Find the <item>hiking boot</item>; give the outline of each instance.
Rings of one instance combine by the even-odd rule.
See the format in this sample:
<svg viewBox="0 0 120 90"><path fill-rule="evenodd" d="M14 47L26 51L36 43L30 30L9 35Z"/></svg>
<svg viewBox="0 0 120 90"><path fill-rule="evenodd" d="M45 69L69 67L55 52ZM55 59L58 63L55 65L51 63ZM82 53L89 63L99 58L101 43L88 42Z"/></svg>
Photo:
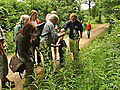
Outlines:
<svg viewBox="0 0 120 90"><path fill-rule="evenodd" d="M14 82L8 82L8 85L6 85L6 82L2 82L2 88L8 88L6 89L12 88L16 87L15 86Z"/></svg>

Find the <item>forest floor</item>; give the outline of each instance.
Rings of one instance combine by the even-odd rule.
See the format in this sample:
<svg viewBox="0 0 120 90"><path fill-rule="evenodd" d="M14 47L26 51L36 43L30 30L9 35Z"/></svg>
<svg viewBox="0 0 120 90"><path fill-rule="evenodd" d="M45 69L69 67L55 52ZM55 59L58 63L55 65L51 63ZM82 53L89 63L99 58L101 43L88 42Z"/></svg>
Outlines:
<svg viewBox="0 0 120 90"><path fill-rule="evenodd" d="M81 38L80 42L79 47L82 48L88 44L88 43L94 39L96 38L94 37L96 37L100 34L104 32L107 27L109 27L109 25L107 24L97 24L92 26L94 26L94 29L91 30L91 36L89 40L87 37L87 32L85 32L87 31L83 32L83 38ZM14 90L23 90L23 87L22 89L23 85L23 81L25 80L20 79L19 74L17 73L13 73L9 68L9 72L7 76L11 81L15 81L15 86ZM68 47L69 45L69 43L68 38L65 38L65 40L67 44ZM10 55L9 57L8 55L8 62L10 62L10 58L14 55ZM42 69L40 67L36 69Z"/></svg>

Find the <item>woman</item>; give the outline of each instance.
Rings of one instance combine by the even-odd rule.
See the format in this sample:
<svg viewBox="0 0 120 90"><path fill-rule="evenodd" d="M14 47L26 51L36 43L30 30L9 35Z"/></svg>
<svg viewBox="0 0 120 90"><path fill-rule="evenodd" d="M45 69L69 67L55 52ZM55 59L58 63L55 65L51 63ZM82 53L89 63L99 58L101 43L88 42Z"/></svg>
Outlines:
<svg viewBox="0 0 120 90"><path fill-rule="evenodd" d="M37 19L37 17L38 15L36 10L32 10L31 13L29 23L30 21L33 25L38 26L36 25L41 24L40 20Z"/></svg>
<svg viewBox="0 0 120 90"><path fill-rule="evenodd" d="M34 25L31 24L33 23L28 23L30 22L26 23L23 27L23 28L20 29L16 38L16 42L17 54L19 56L20 60L22 60L26 66L26 77L25 75L26 81L26 85L30 85L33 81L33 79L31 75L35 76L34 75L34 71L33 73L34 67L33 59L30 57L30 49L31 45L30 40L33 35L33 33L34 33L36 29Z"/></svg>
<svg viewBox="0 0 120 90"><path fill-rule="evenodd" d="M34 61L38 61L37 62L38 65L41 61L40 54L36 49L36 44L34 44L34 40L31 39L31 43L33 43L32 47L31 48L32 54L33 52L34 60L33 58L35 66L36 68L36 62ZM29 22L30 22L35 26L39 25L40 24L41 24L40 20L37 19L38 14L36 10L32 10L31 13ZM36 57L35 53L36 51L37 55ZM36 58L37 60L35 60Z"/></svg>
<svg viewBox="0 0 120 90"><path fill-rule="evenodd" d="M29 16L27 15L21 15L20 20L16 25L14 31L14 41L15 41L17 33L18 33L19 29L23 27L24 24L28 22Z"/></svg>

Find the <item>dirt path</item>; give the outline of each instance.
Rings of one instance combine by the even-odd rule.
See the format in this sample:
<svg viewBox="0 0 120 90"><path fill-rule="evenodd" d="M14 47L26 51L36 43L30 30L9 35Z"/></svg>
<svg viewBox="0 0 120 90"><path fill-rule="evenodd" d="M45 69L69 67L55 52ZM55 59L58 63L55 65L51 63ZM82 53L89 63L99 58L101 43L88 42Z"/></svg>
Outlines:
<svg viewBox="0 0 120 90"><path fill-rule="evenodd" d="M95 28L91 30L90 34L91 33L90 39L87 38L87 31L83 32L83 39L82 37L79 43L79 47L82 48L88 44L88 43L94 39L96 38L94 37L98 37L97 36L105 31L105 27L106 28L110 25L106 24L101 24L97 25L94 25ZM65 40L67 44L67 46L69 46L69 42L67 37Z"/></svg>
<svg viewBox="0 0 120 90"><path fill-rule="evenodd" d="M82 48L86 45L92 40L99 35L99 34L104 32L105 31L105 27L106 28L110 25L106 24L102 24L98 25L94 25L95 27L95 29L92 29L91 32L91 37L89 40L87 37L86 30L83 34L83 38L81 38L80 43L80 48ZM18 74L19 73L13 73L9 68L9 73L7 77L11 80L14 81L15 81L16 87L15 86L14 90L24 90L22 88L23 86L22 82L23 84L23 80L21 80ZM65 40L68 46L69 46L69 42L67 37ZM8 61L12 56L11 54L9 57L8 55Z"/></svg>

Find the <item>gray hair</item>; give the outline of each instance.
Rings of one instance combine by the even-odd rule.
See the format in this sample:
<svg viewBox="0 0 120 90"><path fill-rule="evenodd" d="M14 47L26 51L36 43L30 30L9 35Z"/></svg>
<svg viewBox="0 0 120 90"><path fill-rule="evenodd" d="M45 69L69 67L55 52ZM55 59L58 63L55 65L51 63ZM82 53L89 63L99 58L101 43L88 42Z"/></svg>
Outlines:
<svg viewBox="0 0 120 90"><path fill-rule="evenodd" d="M21 15L20 20L20 24L22 22L26 22L29 18L29 16L27 15Z"/></svg>
<svg viewBox="0 0 120 90"><path fill-rule="evenodd" d="M52 16L51 14L49 18L50 22L52 20L59 20L59 17L55 14L52 14Z"/></svg>
<svg viewBox="0 0 120 90"><path fill-rule="evenodd" d="M51 14L47 14L46 17L46 21L49 21L49 18Z"/></svg>

